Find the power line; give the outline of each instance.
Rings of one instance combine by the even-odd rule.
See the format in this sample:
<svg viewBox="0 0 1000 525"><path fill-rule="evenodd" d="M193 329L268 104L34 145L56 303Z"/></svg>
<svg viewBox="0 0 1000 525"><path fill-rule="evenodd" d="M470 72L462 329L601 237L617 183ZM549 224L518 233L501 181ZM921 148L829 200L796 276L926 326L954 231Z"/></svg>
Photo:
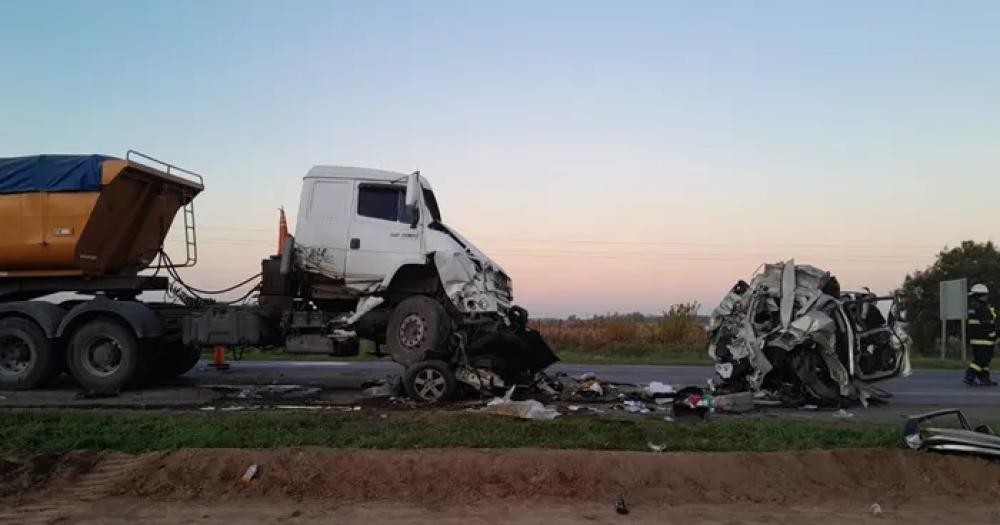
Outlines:
<svg viewBox="0 0 1000 525"><path fill-rule="evenodd" d="M621 240L587 239L542 239L520 238L486 237L472 237L473 241L483 243L493 242L506 243L563 244L636 245L688 246L697 247L764 247L842 249L906 249L939 250L942 246L932 245L902 244L878 244L808 243L748 242L673 241L653 240ZM277 229L244 228L220 226L199 226L199 228L209 229L256 232L275 234ZM263 240L257 239L224 239L252 242L258 242Z"/></svg>

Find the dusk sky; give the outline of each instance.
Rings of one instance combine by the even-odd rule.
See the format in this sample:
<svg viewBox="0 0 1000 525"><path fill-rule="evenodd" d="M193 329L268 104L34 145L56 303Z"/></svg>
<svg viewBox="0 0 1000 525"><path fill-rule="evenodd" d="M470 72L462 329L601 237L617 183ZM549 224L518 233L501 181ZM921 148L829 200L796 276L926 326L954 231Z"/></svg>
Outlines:
<svg viewBox="0 0 1000 525"><path fill-rule="evenodd" d="M202 251L199 265L183 274L195 287L225 286L257 272L260 259L274 249L279 205L295 218L301 179L314 164L353 165L408 172L419 169L434 186L445 220L503 265L514 281L516 299L537 316L586 315L616 311L659 312L675 302L697 301L713 307L736 279L747 278L760 263L792 258L831 270L847 288L894 289L907 273L930 264L938 250L966 239L991 240L1000 225L1000 2L786 1L707 2L457 1L261 2L257 1L7 1L0 8L0 157L46 153L101 153L122 156L130 147L205 174L206 191L196 200Z"/></svg>

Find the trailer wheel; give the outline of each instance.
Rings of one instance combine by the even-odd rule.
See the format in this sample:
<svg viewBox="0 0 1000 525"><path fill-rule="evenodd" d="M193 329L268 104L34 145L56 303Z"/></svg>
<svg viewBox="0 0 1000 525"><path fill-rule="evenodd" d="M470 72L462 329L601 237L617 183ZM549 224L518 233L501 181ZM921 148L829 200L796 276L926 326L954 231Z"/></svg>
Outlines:
<svg viewBox="0 0 1000 525"><path fill-rule="evenodd" d="M405 370L403 381L405 390L413 400L423 403L434 403L446 400L453 394L456 384L454 375L448 364L437 360L421 361L412 365Z"/></svg>
<svg viewBox="0 0 1000 525"><path fill-rule="evenodd" d="M86 389L104 392L116 391L129 387L141 385L146 378L148 358L140 352L138 339L133 332L116 322L103 318L98 318L83 325L72 334L69 345L67 362L72 376Z"/></svg>
<svg viewBox="0 0 1000 525"><path fill-rule="evenodd" d="M158 358L153 370L153 374L156 379L161 380L171 379L180 376L192 369L197 363L201 357L201 348L192 346L186 346L178 344L173 344L163 348Z"/></svg>
<svg viewBox="0 0 1000 525"><path fill-rule="evenodd" d="M18 318L0 319L0 388L7 390L21 390L33 388L53 378L58 372L57 351L38 326L29 320Z"/></svg>
<svg viewBox="0 0 1000 525"><path fill-rule="evenodd" d="M394 308L390 315L386 332L387 345L394 360L405 366L420 362L435 352L439 352L445 348L448 342L451 322L445 309L440 303L426 296L414 296L406 299Z"/></svg>

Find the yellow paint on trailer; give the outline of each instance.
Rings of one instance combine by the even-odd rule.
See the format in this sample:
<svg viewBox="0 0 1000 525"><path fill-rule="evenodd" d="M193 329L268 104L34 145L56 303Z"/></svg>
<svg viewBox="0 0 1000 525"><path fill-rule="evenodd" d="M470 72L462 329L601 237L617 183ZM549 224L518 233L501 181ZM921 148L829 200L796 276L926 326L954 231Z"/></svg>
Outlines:
<svg viewBox="0 0 1000 525"><path fill-rule="evenodd" d="M107 160L102 166L102 187L100 191L64 192L37 192L0 195L0 277L25 276L133 275L147 266L155 257L178 210L202 190L201 185L141 164L120 160Z"/></svg>
<svg viewBox="0 0 1000 525"><path fill-rule="evenodd" d="M55 193L37 192L0 195L0 252L0 271L57 271L61 275L73 275L76 245L99 197L99 192L71 192Z"/></svg>

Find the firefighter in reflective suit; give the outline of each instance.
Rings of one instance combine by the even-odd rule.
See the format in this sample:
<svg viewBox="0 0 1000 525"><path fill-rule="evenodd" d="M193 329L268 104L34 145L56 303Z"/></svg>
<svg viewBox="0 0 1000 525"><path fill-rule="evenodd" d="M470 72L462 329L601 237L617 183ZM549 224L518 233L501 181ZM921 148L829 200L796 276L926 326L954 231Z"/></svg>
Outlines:
<svg viewBox="0 0 1000 525"><path fill-rule="evenodd" d="M996 386L990 375L989 366L992 359L997 340L998 319L996 309L988 303L989 288L982 284L976 284L970 290L969 295L967 325L967 334L968 345L971 349L972 359L967 370L964 382L969 385Z"/></svg>

